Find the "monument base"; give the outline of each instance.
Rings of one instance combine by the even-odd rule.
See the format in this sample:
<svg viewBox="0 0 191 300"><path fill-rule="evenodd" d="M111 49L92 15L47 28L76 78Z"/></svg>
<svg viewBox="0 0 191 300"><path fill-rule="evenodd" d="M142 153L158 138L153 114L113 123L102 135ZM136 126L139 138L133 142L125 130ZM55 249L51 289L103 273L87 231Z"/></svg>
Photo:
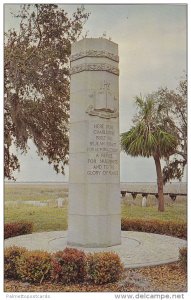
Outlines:
<svg viewBox="0 0 191 300"><path fill-rule="evenodd" d="M91 247L74 247L87 253L93 253L105 251L105 252L109 251L114 252L118 254L122 262L126 268L133 268L140 267L151 266L169 263L173 262L178 261L179 253L179 248L186 247L187 241L172 237L163 235L149 233L128 231L122 231L120 236L121 240L121 244L111 247ZM51 232L38 232L26 235L18 236L11 238L5 240L5 247L13 246L14 245L20 247L25 247L29 250L42 250L54 253L58 251L62 251L67 247L67 231L55 231Z"/></svg>
<svg viewBox="0 0 191 300"><path fill-rule="evenodd" d="M81 215L82 216L76 215L69 215L68 224L69 222L68 231L68 239L67 244L71 246L78 246L88 248L102 248L109 247L121 244L121 230L120 217L117 213L116 215L111 215L101 216L91 215L87 216Z"/></svg>
<svg viewBox="0 0 191 300"><path fill-rule="evenodd" d="M121 241L118 243L109 245L107 244L94 244L96 243L88 244L79 244L74 242L74 243L67 242L67 245L72 247L76 247L91 248L108 248L113 246L117 246L121 245Z"/></svg>

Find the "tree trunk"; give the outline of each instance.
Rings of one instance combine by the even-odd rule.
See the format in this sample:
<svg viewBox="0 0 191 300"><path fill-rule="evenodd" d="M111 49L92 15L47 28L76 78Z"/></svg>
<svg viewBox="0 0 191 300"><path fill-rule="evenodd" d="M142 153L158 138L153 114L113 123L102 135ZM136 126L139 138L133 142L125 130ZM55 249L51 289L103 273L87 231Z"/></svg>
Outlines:
<svg viewBox="0 0 191 300"><path fill-rule="evenodd" d="M158 211L159 211L163 212L164 210L164 202L163 185L163 178L161 166L160 159L159 155L155 155L154 158L156 168L157 178L158 194Z"/></svg>

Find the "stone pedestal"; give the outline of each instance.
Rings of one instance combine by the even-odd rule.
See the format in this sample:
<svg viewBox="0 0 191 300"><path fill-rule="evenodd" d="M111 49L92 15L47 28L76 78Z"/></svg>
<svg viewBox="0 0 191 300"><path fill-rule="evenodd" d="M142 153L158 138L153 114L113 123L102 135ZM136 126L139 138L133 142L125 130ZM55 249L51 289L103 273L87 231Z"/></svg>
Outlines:
<svg viewBox="0 0 191 300"><path fill-rule="evenodd" d="M120 200L120 167L119 124L119 81L118 58L118 45L106 39L98 38L87 38L73 44L71 56L71 80L70 103L70 129L69 192L68 240L68 245L88 247L106 247L121 244L121 223Z"/></svg>

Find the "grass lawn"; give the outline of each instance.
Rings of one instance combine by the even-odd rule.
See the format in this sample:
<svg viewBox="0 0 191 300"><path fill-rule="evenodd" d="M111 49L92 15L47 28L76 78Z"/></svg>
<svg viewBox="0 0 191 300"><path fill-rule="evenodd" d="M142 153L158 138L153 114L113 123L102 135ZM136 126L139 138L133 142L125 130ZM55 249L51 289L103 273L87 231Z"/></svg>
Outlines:
<svg viewBox="0 0 191 300"><path fill-rule="evenodd" d="M126 217L130 219L143 219L148 220L155 219L159 220L168 221L185 222L187 218L187 215L186 200L181 200L174 203L171 203L171 205L165 205L165 211L163 212L158 212L157 206L155 205L156 206L140 207L142 206L136 204L132 205L122 204L122 217Z"/></svg>
<svg viewBox="0 0 191 300"><path fill-rule="evenodd" d="M53 207L35 207L27 205L19 205L18 207L14 206L15 207L8 206L10 207L5 207L4 215L5 217L5 223L7 223L19 221L26 221L33 222L34 226L34 232L48 231L65 230L67 229L67 207L65 206L61 208Z"/></svg>
<svg viewBox="0 0 191 300"><path fill-rule="evenodd" d="M61 230L67 230L67 219L68 207L67 203L61 208L56 207L56 203L55 201L58 197L67 198L67 189L61 184L50 185L44 184L40 185L34 184L7 184L5 187L5 202L4 215L5 223L20 221L30 221L34 223L34 231L38 232L42 231ZM149 196L148 199L147 207L141 207L141 196L137 196L136 200L133 200L131 196L129 195L122 199L121 212L122 217L126 217L130 219L142 219L149 220L147 219L169 220L183 222L187 220L187 212L186 197L177 197L175 203L166 196L165 197L165 213L158 212L156 200L154 196ZM49 206L41 207L37 207L22 203L16 203L20 200L25 201L31 200L38 201L51 201Z"/></svg>

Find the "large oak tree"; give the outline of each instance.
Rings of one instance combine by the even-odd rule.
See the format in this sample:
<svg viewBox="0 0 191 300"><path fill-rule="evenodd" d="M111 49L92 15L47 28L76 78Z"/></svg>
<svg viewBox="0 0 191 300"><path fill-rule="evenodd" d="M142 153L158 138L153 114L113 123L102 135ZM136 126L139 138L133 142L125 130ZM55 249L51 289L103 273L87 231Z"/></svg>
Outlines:
<svg viewBox="0 0 191 300"><path fill-rule="evenodd" d="M55 171L64 173L64 167L68 160L68 147L69 95L70 76L69 75L69 58L71 50L71 43L78 39L82 31L84 22L86 22L88 16L83 7L77 9L70 18L63 9L53 4L35 4L33 5L21 5L20 11L16 17L20 19L20 26L19 30L11 29L5 33L4 58L4 91L5 95L4 104L4 148L5 161L4 175L9 179L14 179L13 171L19 168L19 162L17 157L12 150L15 147L25 152L27 151L27 141L32 138L40 158L47 157L50 164L53 164Z"/></svg>
<svg viewBox="0 0 191 300"><path fill-rule="evenodd" d="M163 169L163 179L164 183L165 183L173 179L177 179L181 180L184 173L184 168L187 163L187 76L183 76L183 77L180 81L176 90L170 90L167 88L160 88L157 92L152 94L152 98L154 99L156 103L159 103L162 108L161 112L161 121L168 132L176 135L178 139L178 145L174 154L166 157L166 164Z"/></svg>

